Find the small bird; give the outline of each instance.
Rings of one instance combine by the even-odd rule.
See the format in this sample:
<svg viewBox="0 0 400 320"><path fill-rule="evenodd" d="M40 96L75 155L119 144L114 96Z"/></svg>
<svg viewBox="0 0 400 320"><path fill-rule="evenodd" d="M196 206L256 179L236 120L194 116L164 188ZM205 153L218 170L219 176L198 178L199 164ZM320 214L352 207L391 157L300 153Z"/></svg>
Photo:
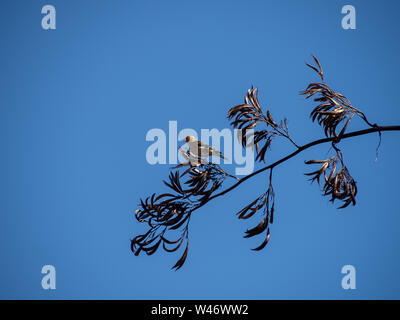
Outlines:
<svg viewBox="0 0 400 320"><path fill-rule="evenodd" d="M188 144L189 148L189 153L191 157L203 158L207 158L210 156L216 156L226 160L229 160L221 154L221 152L198 140L193 136L188 136L182 141L184 141Z"/></svg>

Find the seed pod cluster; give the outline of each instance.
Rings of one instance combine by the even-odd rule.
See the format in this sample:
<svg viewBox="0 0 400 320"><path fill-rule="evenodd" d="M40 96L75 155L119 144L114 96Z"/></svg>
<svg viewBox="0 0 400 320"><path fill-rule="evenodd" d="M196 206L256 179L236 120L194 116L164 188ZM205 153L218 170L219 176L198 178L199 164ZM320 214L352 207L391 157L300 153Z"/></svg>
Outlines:
<svg viewBox="0 0 400 320"><path fill-rule="evenodd" d="M314 172L306 173L306 175L311 177L310 179L312 182L316 180L320 185L320 177L322 176L324 180L324 185L322 189L324 196L330 196L333 204L335 200L343 201L343 205L338 208L344 208L351 204L356 205L356 200L357 188L355 180L353 179L343 161L341 153L338 154L326 160L312 160L304 162L307 164L321 164L320 168Z"/></svg>
<svg viewBox="0 0 400 320"><path fill-rule="evenodd" d="M263 217L261 221L254 227L246 231L245 238L253 237L260 234L266 230L265 240L257 247L253 249L257 251L261 250L268 244L270 237L270 231L269 224L273 224L274 218L275 205L274 198L275 196L271 181L268 190L252 202L246 206L237 213L239 219L248 219L252 217L255 213L262 209L263 209Z"/></svg>
<svg viewBox="0 0 400 320"><path fill-rule="evenodd" d="M137 236L131 240L131 249L137 256L142 250L148 255L155 253L162 243L163 250L169 252L173 252L179 249L183 243L186 243L186 247L181 257L173 267L177 271L184 263L188 253L188 246L189 242L188 237L190 216L193 210L207 202L214 192L220 188L225 178L229 175L216 164L204 164L197 166L191 166L181 174L177 171L170 173L168 181L164 181L165 185L172 190L172 193L164 193L160 195L153 194L152 196L140 201L140 208L136 210L135 215L136 219L140 222L148 224L149 228L148 232ZM169 240L171 234L178 239L173 240ZM181 181L182 177L186 177L186 181Z"/></svg>
<svg viewBox="0 0 400 320"><path fill-rule="evenodd" d="M282 136L290 140L287 120L285 119L279 123L275 122L269 110L264 114L260 106L258 95L258 89L253 87L247 91L244 101L244 103L231 108L228 112L228 119L231 120L231 124L234 128L239 129L238 134L239 134L238 138L244 148L250 145L256 147L256 160L265 162L265 155L275 137ZM266 129L260 130L255 130L255 127L260 123L266 124Z"/></svg>
<svg viewBox="0 0 400 320"><path fill-rule="evenodd" d="M350 121L354 115L357 115L369 124L364 114L350 103L349 99L343 95L334 91L324 82L322 67L316 57L313 57L318 67L307 64L307 65L319 74L322 82L316 83L310 83L304 91L300 92L301 95L305 95L306 99L315 96L314 101L319 103L312 111L310 115L313 122L317 121L323 128L326 136L335 137L339 137L343 135ZM343 124L341 131L337 134L337 127L342 124Z"/></svg>

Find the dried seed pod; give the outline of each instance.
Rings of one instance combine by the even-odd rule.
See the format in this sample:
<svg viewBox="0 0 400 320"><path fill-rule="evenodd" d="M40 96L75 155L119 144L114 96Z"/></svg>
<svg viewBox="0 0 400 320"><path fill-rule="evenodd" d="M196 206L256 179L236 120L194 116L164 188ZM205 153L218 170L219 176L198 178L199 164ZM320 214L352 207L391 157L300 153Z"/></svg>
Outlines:
<svg viewBox="0 0 400 320"><path fill-rule="evenodd" d="M235 128L240 130L238 133L240 136L239 140L244 148L250 145L254 146L255 144L257 153L256 160L265 162L265 157L267 150L268 150L273 139L278 136L282 136L287 138L293 143L289 136L287 120L286 119L278 125L277 121L274 121L270 111L268 109L265 115L262 111L258 98L258 89L252 88L248 90L248 91L245 97L245 103L236 106L230 109L228 113L228 119L231 120L231 125ZM267 130L254 130L254 129L259 123L263 123L267 126ZM255 132L248 133L253 130ZM259 144L263 144L261 148Z"/></svg>
<svg viewBox="0 0 400 320"><path fill-rule="evenodd" d="M316 181L320 184L320 178L323 174L324 179L323 194L325 196L331 196L330 202L334 202L336 199L345 203L338 208L344 208L351 204L355 205L356 201L355 199L357 192L357 188L356 183L351 176L344 163L343 158L339 151L338 154L326 160L313 160L304 162L307 164L323 164L318 170L310 173L306 173L306 175L311 176L311 181ZM336 172L338 162L342 167Z"/></svg>
<svg viewBox="0 0 400 320"><path fill-rule="evenodd" d="M307 99L315 95L314 101L319 103L311 112L310 117L314 123L316 120L323 128L326 136L335 137L341 137L344 133L350 121L354 115L358 115L360 117L370 125L365 116L359 109L355 108L345 96L332 90L326 83L322 82L320 83L310 83L305 90L299 94L305 95ZM318 60L313 56L314 59L318 67L317 68L309 64L305 64L318 73L323 82L323 76L322 68ZM336 131L337 127L342 124L347 119L338 136Z"/></svg>
<svg viewBox="0 0 400 320"><path fill-rule="evenodd" d="M262 244L252 250L260 250L264 248L268 242L270 237L270 233L269 224L272 224L274 220L274 200L275 194L272 185L272 177L270 174L270 183L267 191L260 196L245 207L237 213L239 219L247 219L251 217L258 211L264 207L263 215L263 219L254 227L250 229L245 232L245 238L249 238L260 234L266 230L267 231L265 240Z"/></svg>
<svg viewBox="0 0 400 320"><path fill-rule="evenodd" d="M226 177L233 177L224 171L221 167L216 164L205 164L195 165L190 161L185 166L189 167L180 175L178 171L170 172L169 179L163 183L173 192L159 195L154 194L144 200L140 200L140 208L135 211L135 217L140 222L148 224L150 228L147 233L135 237L131 242L131 249L136 256L142 251L149 255L154 254L162 243L163 249L168 252L173 252L179 249L184 241L188 242L188 230L191 213L194 209L208 201L215 191L219 189ZM183 254L173 268L177 270L183 265L186 259L188 251L188 243ZM172 241L167 239L167 233L179 231L180 229L181 233L178 239ZM181 181L184 177L185 181Z"/></svg>

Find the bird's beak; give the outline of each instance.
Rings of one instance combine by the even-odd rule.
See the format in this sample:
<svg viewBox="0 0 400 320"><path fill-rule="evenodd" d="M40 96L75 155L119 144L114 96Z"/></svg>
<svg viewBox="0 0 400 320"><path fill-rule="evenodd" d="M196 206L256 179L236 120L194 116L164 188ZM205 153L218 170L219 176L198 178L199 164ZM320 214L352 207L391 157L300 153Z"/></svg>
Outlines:
<svg viewBox="0 0 400 320"><path fill-rule="evenodd" d="M181 142L186 142L186 138L185 138L181 140L179 141Z"/></svg>

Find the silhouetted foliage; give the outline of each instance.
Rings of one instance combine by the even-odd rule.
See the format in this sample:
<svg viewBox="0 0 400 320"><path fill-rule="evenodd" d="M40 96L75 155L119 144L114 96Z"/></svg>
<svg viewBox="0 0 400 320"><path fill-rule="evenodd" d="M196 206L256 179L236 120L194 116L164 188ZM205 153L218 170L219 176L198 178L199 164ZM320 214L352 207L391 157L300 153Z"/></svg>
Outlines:
<svg viewBox="0 0 400 320"><path fill-rule="evenodd" d="M175 252L185 244L182 255L173 267L177 271L185 262L188 254L189 242L189 226L191 214L214 198L225 195L243 182L264 171L269 170L269 184L267 190L237 213L238 219L245 220L251 218L257 212L262 212L262 219L256 226L246 231L244 237L249 238L265 233L263 242L252 250L262 250L270 240L270 225L273 224L275 211L275 196L272 184L272 172L274 167L303 151L318 144L331 142L335 154L327 159L306 161L306 165L319 164L319 169L306 174L312 181L323 182L322 195L330 197L331 202L342 201L341 209L356 203L357 187L344 162L343 155L338 145L342 139L375 132L387 131L400 130L400 126L380 126L370 123L363 112L353 106L345 96L332 90L324 81L324 73L318 59L313 56L316 66L305 64L316 72L322 82L311 83L300 93L308 98L313 97L318 104L310 114L312 121L317 121L323 128L326 138L313 141L303 146L297 145L289 134L287 119L277 122L272 117L270 110L263 112L259 102L258 89L251 87L245 96L244 103L233 107L228 112L228 118L234 128L238 129L238 138L244 148L251 146L255 147L256 161L264 163L272 141L279 137L286 139L295 147L295 151L287 156L240 179L226 172L217 164L204 162L189 151L180 150L187 161L175 167L176 171L170 172L169 179L163 182L171 191L158 195L154 194L141 201L135 213L136 219L142 223L147 223L149 229L146 233L138 235L131 240L131 249L137 256L142 250L148 255L155 253L160 246L167 252ZM346 133L349 123L355 115L359 117L368 125L368 129ZM224 190L220 189L227 178L235 179L236 183Z"/></svg>

